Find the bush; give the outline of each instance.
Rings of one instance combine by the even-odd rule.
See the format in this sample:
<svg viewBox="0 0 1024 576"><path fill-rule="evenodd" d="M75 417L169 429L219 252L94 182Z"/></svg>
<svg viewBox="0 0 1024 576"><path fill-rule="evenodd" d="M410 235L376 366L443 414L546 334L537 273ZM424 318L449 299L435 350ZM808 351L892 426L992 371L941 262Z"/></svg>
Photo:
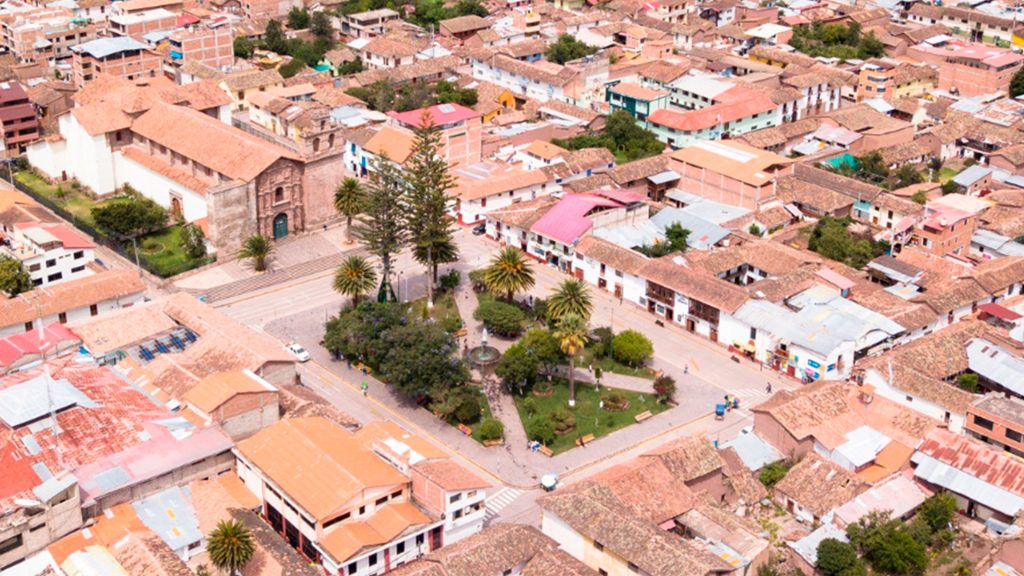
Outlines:
<svg viewBox="0 0 1024 576"><path fill-rule="evenodd" d="M476 423L481 417L481 407L480 402L475 393L467 391L461 397L457 407L452 415L459 423L466 424Z"/></svg>
<svg viewBox="0 0 1024 576"><path fill-rule="evenodd" d="M183 228L180 240L182 250L187 254L189 258L196 259L204 257L207 252L204 233L200 227L193 224L188 224Z"/></svg>
<svg viewBox="0 0 1024 576"><path fill-rule="evenodd" d="M765 487L770 488L783 479L788 472L791 466L790 462L784 461L778 461L766 465L762 469L759 475L759 479Z"/></svg>
<svg viewBox="0 0 1024 576"><path fill-rule="evenodd" d="M300 58L293 58L293 59L279 67L278 71L283 78L291 78L297 74L307 66Z"/></svg>
<svg viewBox="0 0 1024 576"><path fill-rule="evenodd" d="M482 303L474 313L474 318L484 323L487 329L498 335L507 336L516 336L522 331L526 317L523 311L514 305L494 300Z"/></svg>
<svg viewBox="0 0 1024 576"><path fill-rule="evenodd" d="M506 389L510 390L516 387L528 386L533 383L538 373L539 363L535 355L529 352L526 346L521 342L517 342L506 350L495 369L495 374L506 384Z"/></svg>
<svg viewBox="0 0 1024 576"><path fill-rule="evenodd" d="M566 433L574 428L576 424L574 415L567 408L559 408L549 413L548 418L554 427L555 431L562 434Z"/></svg>
<svg viewBox="0 0 1024 576"><path fill-rule="evenodd" d="M606 392L602 396L602 401L604 402L606 410L622 410L626 408L628 404L628 400L624 394L617 390L611 390Z"/></svg>
<svg viewBox="0 0 1024 576"><path fill-rule="evenodd" d="M947 529L955 516L957 509L957 503L955 498L946 492L934 495L923 502L917 513L916 518L928 526L931 534Z"/></svg>
<svg viewBox="0 0 1024 576"><path fill-rule="evenodd" d="M523 409L528 417L533 417L537 412L536 400L532 397L528 397L523 400Z"/></svg>
<svg viewBox="0 0 1024 576"><path fill-rule="evenodd" d="M612 345L614 337L614 333L610 327L603 326L593 329L590 343L590 347L597 358L605 358L611 355L612 351Z"/></svg>
<svg viewBox="0 0 1024 576"><path fill-rule="evenodd" d="M634 330L625 330L614 337L612 344L612 348L614 357L617 361L634 366L640 365L647 361L653 354L653 346L650 340L642 334Z"/></svg>
<svg viewBox="0 0 1024 576"><path fill-rule="evenodd" d="M848 543L831 538L827 538L820 543L817 549L817 567L824 576L851 576L864 573L864 567L854 548Z"/></svg>
<svg viewBox="0 0 1024 576"><path fill-rule="evenodd" d="M125 200L115 200L91 209L91 213L93 220L100 229L127 237L136 237L163 228L166 222L167 214L163 208L151 200L136 193L130 192Z"/></svg>
<svg viewBox="0 0 1024 576"><path fill-rule="evenodd" d="M458 287L461 281L461 275L458 270L451 270L439 278L439 288L442 293L453 291Z"/></svg>
<svg viewBox="0 0 1024 576"><path fill-rule="evenodd" d="M479 427L479 435L484 440L497 440L503 438L504 428L503 424L499 420L492 418L486 418Z"/></svg>
<svg viewBox="0 0 1024 576"><path fill-rule="evenodd" d="M676 380L670 376L663 375L656 378L653 384L654 389L659 398L663 402L668 401L672 399L676 391Z"/></svg>
<svg viewBox="0 0 1024 576"><path fill-rule="evenodd" d="M978 375L971 373L960 374L958 378L958 384L961 389L973 393L978 393L980 390L978 382Z"/></svg>
<svg viewBox="0 0 1024 576"><path fill-rule="evenodd" d="M528 423L526 431L530 439L540 442L546 445L554 441L555 437L555 429L553 424L550 420L540 417L535 417Z"/></svg>

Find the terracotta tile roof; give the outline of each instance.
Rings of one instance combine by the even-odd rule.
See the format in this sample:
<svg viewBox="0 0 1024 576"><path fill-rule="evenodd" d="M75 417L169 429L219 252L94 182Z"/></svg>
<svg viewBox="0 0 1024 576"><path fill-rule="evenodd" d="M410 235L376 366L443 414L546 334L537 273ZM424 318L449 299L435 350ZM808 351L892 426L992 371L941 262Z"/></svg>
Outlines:
<svg viewBox="0 0 1024 576"><path fill-rule="evenodd" d="M882 188L827 171L808 164L797 164L794 169L794 174L803 181L844 194L856 200L872 201L883 192Z"/></svg>
<svg viewBox="0 0 1024 576"><path fill-rule="evenodd" d="M563 189L570 192L579 193L584 193L603 188L611 188L617 186L608 173L599 173L591 176L568 182L563 185Z"/></svg>
<svg viewBox="0 0 1024 576"><path fill-rule="evenodd" d="M705 270L709 273L717 276L743 264L750 264L772 275L781 274L794 271L805 263L819 263L823 260L814 253L798 250L770 240L757 238L719 250L696 252L686 255L692 264Z"/></svg>
<svg viewBox="0 0 1024 576"><path fill-rule="evenodd" d="M280 394L279 402L282 418L322 417L350 430L358 429L360 425L358 420L340 410L322 397L303 386L291 385L277 386Z"/></svg>
<svg viewBox="0 0 1024 576"><path fill-rule="evenodd" d="M265 387L251 375L241 371L231 371L212 374L203 379L184 396L184 400L195 406L207 414L211 414L226 402L237 395L244 394L263 393L276 394L276 392Z"/></svg>
<svg viewBox="0 0 1024 576"><path fill-rule="evenodd" d="M450 459L446 459L425 461L414 464L413 469L438 485L443 489L450 492L485 488L490 488L490 484L463 466Z"/></svg>
<svg viewBox="0 0 1024 576"><path fill-rule="evenodd" d="M320 540L319 544L324 551L337 562L342 563L366 548L375 547L390 541L414 526L420 526L430 523L431 519L411 503L403 502L396 503L392 502L379 509L365 521L340 524Z"/></svg>
<svg viewBox="0 0 1024 576"><path fill-rule="evenodd" d="M366 104L361 100L353 96L347 94L343 88L329 87L325 87L317 91L313 96L313 100L331 107L354 106L365 108Z"/></svg>
<svg viewBox="0 0 1024 576"><path fill-rule="evenodd" d="M406 478L370 450L360 444L351 433L327 420L316 417L281 420L238 443L236 450L317 521L324 521L339 513L357 495L369 488L384 488L406 484ZM349 556L334 557L340 561Z"/></svg>
<svg viewBox="0 0 1024 576"><path fill-rule="evenodd" d="M603 147L591 147L571 151L565 159L566 164L574 174L580 174L589 169L603 168L614 164L615 160L615 156L607 149Z"/></svg>
<svg viewBox="0 0 1024 576"><path fill-rule="evenodd" d="M350 77L351 84L358 86L368 86L380 80L388 80L400 85L417 80L433 78L448 71L455 71L461 64L460 58L453 55L421 61L417 61L411 64L403 65L392 68L388 68L365 70Z"/></svg>
<svg viewBox="0 0 1024 576"><path fill-rule="evenodd" d="M982 262L976 266L972 272L973 277L984 290L993 295L1002 295L1012 284L1024 282L1024 257L1016 256L1008 256Z"/></svg>
<svg viewBox="0 0 1024 576"><path fill-rule="evenodd" d="M1002 205L997 205L989 209L979 216L982 223L980 227L985 229L990 230L1011 238L1016 238L1024 235L1024 210L1020 207L1014 207Z"/></svg>
<svg viewBox="0 0 1024 576"><path fill-rule="evenodd" d="M705 273L701 273L692 266L674 263L674 259L679 256L668 256L649 260L637 273L642 277L730 314L735 312L748 298L747 293L739 286Z"/></svg>
<svg viewBox="0 0 1024 576"><path fill-rule="evenodd" d="M640 457L591 476L589 480L602 484L609 489L636 518L658 525L671 520L693 508L696 503L696 497L679 476L673 473L661 458L646 458Z"/></svg>
<svg viewBox="0 0 1024 576"><path fill-rule="evenodd" d="M72 115L89 135L95 136L128 128L132 125L132 118L119 109L111 108L104 105L96 105L94 106L82 106L71 109Z"/></svg>
<svg viewBox="0 0 1024 576"><path fill-rule="evenodd" d="M753 186L762 186L776 179L775 173L779 167L790 164L793 160L732 140L698 142L670 153L672 160L724 174L729 174L732 178Z"/></svg>
<svg viewBox="0 0 1024 576"><path fill-rule="evenodd" d="M657 459L661 461L675 477L685 482L693 481L719 470L723 467L724 463L711 442L702 436L690 436L667 444L644 454L643 456Z"/></svg>
<svg viewBox="0 0 1024 576"><path fill-rule="evenodd" d="M930 155L930 148L918 139L913 141L899 144L881 149L881 154L883 159L887 165L894 164L902 164L917 161Z"/></svg>
<svg viewBox="0 0 1024 576"><path fill-rule="evenodd" d="M593 236L586 236L577 243L575 249L576 253L584 255L610 267L628 274L636 275L649 259L634 251L622 247L601 238Z"/></svg>
<svg viewBox="0 0 1024 576"><path fill-rule="evenodd" d="M959 308L987 298L989 294L975 279L958 279L943 285L941 289L937 287L912 298L911 301L926 304L937 314L946 314Z"/></svg>
<svg viewBox="0 0 1024 576"><path fill-rule="evenodd" d="M723 470L728 484L738 499L748 503L757 502L769 496L765 487L744 464L733 446L719 451L725 465Z"/></svg>
<svg viewBox="0 0 1024 576"><path fill-rule="evenodd" d="M538 198L514 204L506 209L500 209L488 212L487 217L508 226L528 230L539 220L558 202L558 198L550 196L543 196Z"/></svg>
<svg viewBox="0 0 1024 576"><path fill-rule="evenodd" d="M187 100L189 106L200 111L221 106L229 105L232 101L230 97L218 84L215 80L202 80L197 82L193 82L182 86L181 90Z"/></svg>
<svg viewBox="0 0 1024 576"><path fill-rule="evenodd" d="M390 160L399 164L404 163L410 155L414 140L414 136L407 132L386 124L378 131L364 144L363 148L381 157L386 157Z"/></svg>
<svg viewBox="0 0 1024 576"><path fill-rule="evenodd" d="M559 156L563 156L569 154L567 150L547 141L537 139L534 141L523 150L524 153L531 154L545 160L551 160Z"/></svg>
<svg viewBox="0 0 1024 576"><path fill-rule="evenodd" d="M140 148L129 146L121 149L124 157L142 166L175 182L200 195L204 196L210 185L181 168L170 165L164 160L147 153Z"/></svg>
<svg viewBox="0 0 1024 576"><path fill-rule="evenodd" d="M823 459L815 453L811 453L792 468L775 487L775 491L794 500L819 518L850 500L867 489L867 485L861 481L857 477L838 465Z"/></svg>
<svg viewBox="0 0 1024 576"><path fill-rule="evenodd" d="M641 180L664 171L668 169L669 157L666 153L659 155L626 163L615 167L607 173L615 183L621 186L627 186L631 183Z"/></svg>
<svg viewBox="0 0 1024 576"><path fill-rule="evenodd" d="M400 58L413 56L419 51L419 47L412 43L394 38L379 36L374 38L362 48L362 51L369 54L374 54L386 57L396 57Z"/></svg>
<svg viewBox="0 0 1024 576"><path fill-rule="evenodd" d="M284 79L276 69L263 70L259 69L253 69L229 74L223 77L221 81L229 90L234 92L243 91L255 88L273 86L271 85L282 84Z"/></svg>
<svg viewBox="0 0 1024 576"><path fill-rule="evenodd" d="M681 63L668 62L663 60L656 60L644 66L639 74L643 77L650 79L663 84L667 84L678 78L686 73L690 66L689 62L685 60Z"/></svg>
<svg viewBox="0 0 1024 576"><path fill-rule="evenodd" d="M521 576L597 576L597 573L584 564L561 549L558 549L539 553L524 566L521 572Z"/></svg>
<svg viewBox="0 0 1024 576"><path fill-rule="evenodd" d="M133 270L118 268L97 273L93 275L56 284L36 288L12 298L0 299L0 326L21 326L38 318L54 315L110 300L141 294L145 289L145 285Z"/></svg>
<svg viewBox="0 0 1024 576"><path fill-rule="evenodd" d="M866 405L861 401L859 387L845 382L828 382L822 381L809 385L794 391L779 391L768 401L753 408L755 412L768 414L798 441L811 437L830 450L846 442L846 435L859 427L866 425L904 444L914 445L919 437L938 423L886 399L876 396L870 405Z"/></svg>
<svg viewBox="0 0 1024 576"><path fill-rule="evenodd" d="M233 179L251 181L281 158L294 158L293 154L285 149L223 123L208 115L187 108L165 104L157 104L135 120L132 125L133 132ZM194 134L204 134L202 139L195 138Z"/></svg>
<svg viewBox="0 0 1024 576"><path fill-rule="evenodd" d="M477 15L467 15L438 21L438 26L441 31L453 34L460 34L477 30L490 28L491 22Z"/></svg>
<svg viewBox="0 0 1024 576"><path fill-rule="evenodd" d="M634 517L608 488L599 483L584 481L571 489L557 492L543 498L540 502L545 514L554 514L574 530L599 543L618 556L636 565L642 571L653 576L705 576L709 573L728 570L729 566L721 559L691 542Z"/></svg>
<svg viewBox="0 0 1024 576"><path fill-rule="evenodd" d="M497 168L490 176L484 179L476 179L464 177L459 177L457 186L453 191L453 195L465 200L473 200L487 197L502 193L538 185L548 182L549 176L542 170L533 170L529 171L516 167Z"/></svg>

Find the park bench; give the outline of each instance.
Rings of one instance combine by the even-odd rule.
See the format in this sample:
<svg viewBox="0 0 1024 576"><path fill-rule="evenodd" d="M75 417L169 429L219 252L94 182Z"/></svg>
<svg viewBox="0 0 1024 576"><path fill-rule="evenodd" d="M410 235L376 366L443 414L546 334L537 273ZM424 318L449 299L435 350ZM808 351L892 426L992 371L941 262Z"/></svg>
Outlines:
<svg viewBox="0 0 1024 576"><path fill-rule="evenodd" d="M482 443L485 447L489 447L498 446L504 444L504 439L492 439L490 440L483 440Z"/></svg>
<svg viewBox="0 0 1024 576"><path fill-rule="evenodd" d="M538 449L539 452L549 457L553 457L554 454L552 450L546 446L545 445L541 445Z"/></svg>
<svg viewBox="0 0 1024 576"><path fill-rule="evenodd" d="M636 423L640 423L650 418L654 415L648 410L637 414L634 418Z"/></svg>
<svg viewBox="0 0 1024 576"><path fill-rule="evenodd" d="M584 436L576 439L576 445L579 446L593 442L595 438L593 434L588 434Z"/></svg>
<svg viewBox="0 0 1024 576"><path fill-rule="evenodd" d="M463 424L459 424L457 427L459 431L468 436L472 435L472 429L467 426Z"/></svg>

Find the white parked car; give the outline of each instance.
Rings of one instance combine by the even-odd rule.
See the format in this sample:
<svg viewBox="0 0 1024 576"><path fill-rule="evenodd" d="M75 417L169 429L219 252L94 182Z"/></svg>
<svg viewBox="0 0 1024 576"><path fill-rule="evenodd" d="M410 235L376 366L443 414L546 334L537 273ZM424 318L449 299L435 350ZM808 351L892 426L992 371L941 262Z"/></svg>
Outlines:
<svg viewBox="0 0 1024 576"><path fill-rule="evenodd" d="M303 347L297 343L292 343L285 346L286 350L296 357L300 362L305 362L310 361L311 357L307 350Z"/></svg>

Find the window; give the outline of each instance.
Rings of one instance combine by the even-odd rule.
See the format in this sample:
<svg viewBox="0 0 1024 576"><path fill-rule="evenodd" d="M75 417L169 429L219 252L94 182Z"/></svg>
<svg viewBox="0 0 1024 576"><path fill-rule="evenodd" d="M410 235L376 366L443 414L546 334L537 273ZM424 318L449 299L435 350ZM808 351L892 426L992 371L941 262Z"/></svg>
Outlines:
<svg viewBox="0 0 1024 576"><path fill-rule="evenodd" d="M359 515L364 515L366 511L366 506L364 505L365 506L360 506L359 511Z"/></svg>
<svg viewBox="0 0 1024 576"><path fill-rule="evenodd" d="M67 317L66 312L62 312L58 314L58 319L61 324L65 324L67 321Z"/></svg>
<svg viewBox="0 0 1024 576"><path fill-rule="evenodd" d="M36 263L29 266L29 272L34 272L38 271L42 268L41 267L39 263Z"/></svg>
<svg viewBox="0 0 1024 576"><path fill-rule="evenodd" d="M974 415L973 418L975 425L981 428L992 431L993 427L993 422L987 419L981 417L977 415Z"/></svg>
<svg viewBox="0 0 1024 576"><path fill-rule="evenodd" d="M94 316L98 315L98 308L97 304L93 304L91 305L90 306L90 316Z"/></svg>
<svg viewBox="0 0 1024 576"><path fill-rule="evenodd" d="M405 552L405 542L404 541L400 542L396 545L396 554L401 554Z"/></svg>
<svg viewBox="0 0 1024 576"><path fill-rule="evenodd" d="M33 322L31 321L25 323L25 331L31 331L33 328Z"/></svg>
<svg viewBox="0 0 1024 576"><path fill-rule="evenodd" d="M56 273L48 276L47 279L48 282L54 282L62 279L62 273Z"/></svg>
<svg viewBox="0 0 1024 576"><path fill-rule="evenodd" d="M462 498L462 493L457 493L450 496L449 501L450 503L454 503L458 501Z"/></svg>
<svg viewBox="0 0 1024 576"><path fill-rule="evenodd" d="M55 266L57 260L53 259L49 259L45 261L45 266L47 267L51 267Z"/></svg>
<svg viewBox="0 0 1024 576"><path fill-rule="evenodd" d="M423 545L423 544L425 540L425 535L421 533L416 536L416 545L419 546Z"/></svg>
<svg viewBox="0 0 1024 576"><path fill-rule="evenodd" d="M638 573L639 571L639 567L635 564L631 562L628 563L628 568L633 572Z"/></svg>
<svg viewBox="0 0 1024 576"><path fill-rule="evenodd" d="M599 542L595 540L593 543L594 548L599 551L603 551L604 549L604 545Z"/></svg>
<svg viewBox="0 0 1024 576"><path fill-rule="evenodd" d="M284 202L284 192L283 187L277 187L274 191L274 203Z"/></svg>
<svg viewBox="0 0 1024 576"><path fill-rule="evenodd" d="M1005 434L1007 439L1015 442L1020 443L1024 440L1021 433L1016 431L1007 429Z"/></svg>
<svg viewBox="0 0 1024 576"><path fill-rule="evenodd" d="M387 495L384 497L380 498L375 501L375 505L379 507L380 506L382 506L387 503L388 499Z"/></svg>
<svg viewBox="0 0 1024 576"><path fill-rule="evenodd" d="M21 547L22 545L22 537L20 533L0 543L0 554L3 554Z"/></svg>
<svg viewBox="0 0 1024 576"><path fill-rule="evenodd" d="M749 339L752 340L756 340L757 336L757 330L754 326L750 328Z"/></svg>
<svg viewBox="0 0 1024 576"><path fill-rule="evenodd" d="M357 562L353 562L348 565L347 569L347 573L350 575L356 574L356 573L358 569Z"/></svg>
<svg viewBox="0 0 1024 576"><path fill-rule="evenodd" d="M84 251L77 251L73 253L73 258L76 259L80 259L84 257Z"/></svg>
<svg viewBox="0 0 1024 576"><path fill-rule="evenodd" d="M83 266L79 266L71 269L71 273L78 273L83 272L85 267Z"/></svg>
<svg viewBox="0 0 1024 576"><path fill-rule="evenodd" d="M377 564L378 560L377 553L376 553L369 555L368 561L368 565L370 566L374 566Z"/></svg>

